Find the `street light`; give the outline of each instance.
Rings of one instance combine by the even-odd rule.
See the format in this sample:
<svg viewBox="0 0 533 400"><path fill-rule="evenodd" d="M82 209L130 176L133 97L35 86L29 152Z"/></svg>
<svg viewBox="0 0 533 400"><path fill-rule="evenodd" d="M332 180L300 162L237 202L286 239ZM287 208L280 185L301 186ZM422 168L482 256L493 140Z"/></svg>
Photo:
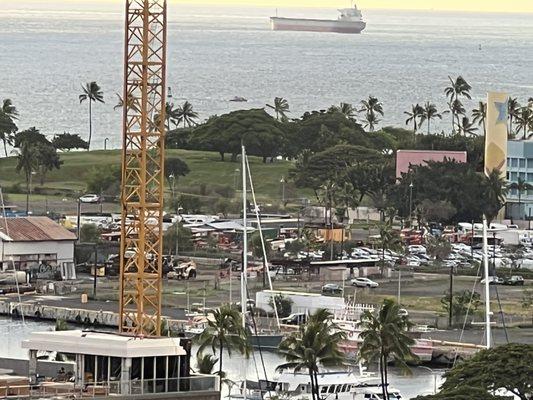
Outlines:
<svg viewBox="0 0 533 400"><path fill-rule="evenodd" d="M240 169L238 168L237 167L234 171L234 188L236 192L238 189L238 177L240 174Z"/></svg>
<svg viewBox="0 0 533 400"><path fill-rule="evenodd" d="M104 140L104 151L107 150L107 143L109 140L110 139L106 137Z"/></svg>

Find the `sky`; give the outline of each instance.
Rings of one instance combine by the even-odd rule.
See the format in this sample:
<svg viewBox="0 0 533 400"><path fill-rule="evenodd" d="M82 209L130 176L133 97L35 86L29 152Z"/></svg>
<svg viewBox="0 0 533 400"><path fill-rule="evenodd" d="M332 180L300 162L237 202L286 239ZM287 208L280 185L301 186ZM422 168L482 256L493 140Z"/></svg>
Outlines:
<svg viewBox="0 0 533 400"><path fill-rule="evenodd" d="M495 12L533 13L533 0L416 0L354 0L360 9L407 9L448 11ZM167 0L173 3L199 4L230 5L262 6L269 7L320 7L341 8L350 6L350 0ZM43 3L68 4L78 3L99 4L122 3L126 0L21 0L26 4L30 3L39 4L40 8L45 8ZM17 4L20 0L1 0L1 2Z"/></svg>

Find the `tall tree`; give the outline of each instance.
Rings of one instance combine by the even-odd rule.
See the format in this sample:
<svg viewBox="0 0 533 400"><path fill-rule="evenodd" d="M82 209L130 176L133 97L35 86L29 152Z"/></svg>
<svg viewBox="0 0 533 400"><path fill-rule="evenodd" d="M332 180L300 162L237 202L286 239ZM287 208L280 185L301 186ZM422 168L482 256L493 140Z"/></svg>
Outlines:
<svg viewBox="0 0 533 400"><path fill-rule="evenodd" d="M314 314L310 316L306 324L300 326L298 331L293 333L285 338L279 345L279 353L285 358L286 362L278 366L276 370L281 371L285 369L292 369L296 372L307 371L309 375L311 385L312 399L316 400L320 399L318 376L320 368L337 367L344 365L346 361L345 354L339 350L339 343L346 338L346 333L340 329L332 320L333 316L328 310L317 310Z"/></svg>
<svg viewBox="0 0 533 400"><path fill-rule="evenodd" d="M464 116L460 121L459 128L459 133L462 133L465 137L468 133L468 135L474 135L477 130L477 128L474 123L470 121L469 117Z"/></svg>
<svg viewBox="0 0 533 400"><path fill-rule="evenodd" d="M384 222L379 227L379 231L378 244L381 251L381 272L382 276L384 275L385 261L385 255L386 251L393 251L400 250L402 246L401 241L400 235L398 231L394 229L391 222Z"/></svg>
<svg viewBox="0 0 533 400"><path fill-rule="evenodd" d="M16 171L20 173L22 171L24 175L26 183L26 213L30 212L29 211L29 198L32 175L37 168L37 160L35 156L34 146L28 143L24 143L19 149L19 153L17 159Z"/></svg>
<svg viewBox="0 0 533 400"><path fill-rule="evenodd" d="M522 400L531 400L533 396L533 345L512 343L481 351L469 359L459 363L445 374L445 381L442 387L444 393L449 391L466 387L473 387L493 393L501 389L508 391Z"/></svg>
<svg viewBox="0 0 533 400"><path fill-rule="evenodd" d="M473 123L476 123L483 128L483 134L485 137L486 133L486 116L487 106L485 102L481 101L478 104L477 108L473 109L472 114L473 119Z"/></svg>
<svg viewBox="0 0 533 400"><path fill-rule="evenodd" d="M218 349L219 355L218 359L219 365L219 375L223 377L223 362L224 350L231 357L233 351L236 351L247 356L249 355L250 349L247 336L247 332L242 325L241 314L229 305L223 305L220 308L210 312L213 318L208 318L207 326L203 332L195 339L199 345L198 354L201 354L207 348L211 348L214 356Z"/></svg>
<svg viewBox="0 0 533 400"><path fill-rule="evenodd" d="M496 217L504 205L508 191L508 189L505 178L502 177L500 170L495 169L490 172L488 176L484 176L484 192L486 204L484 211L489 223Z"/></svg>
<svg viewBox="0 0 533 400"><path fill-rule="evenodd" d="M13 136L17 131L18 129L15 123L18 117L18 113L15 107L10 99L4 99L0 111L0 139L3 143L6 158L8 155L7 150L7 146L13 144Z"/></svg>
<svg viewBox="0 0 533 400"><path fill-rule="evenodd" d="M522 218L521 211L521 205L522 193L526 192L528 190L532 190L533 186L526 181L526 180L519 176L517 182L513 182L509 185L509 189L514 190L516 190L518 195L518 206L520 215Z"/></svg>
<svg viewBox="0 0 533 400"><path fill-rule="evenodd" d="M470 92L472 88L464 78L461 75L454 79L449 76L450 85L445 88L445 94L449 100L448 105L449 106L452 118L452 132L455 132L455 127L459 125L459 115L464 115L464 108L460 100L461 96L471 100Z"/></svg>
<svg viewBox="0 0 533 400"><path fill-rule="evenodd" d="M429 102L426 102L422 110L422 112L420 124L423 124L426 120L427 122L427 134L429 135L431 132L431 121L437 118L442 120L442 114L438 112L436 105L428 101Z"/></svg>
<svg viewBox="0 0 533 400"><path fill-rule="evenodd" d="M364 127L368 127L371 132L374 131L375 126L380 122L378 116L378 114L382 116L384 115L383 105L376 97L370 96L367 100L362 100L361 103L362 108L358 111L365 114L366 126Z"/></svg>
<svg viewBox="0 0 533 400"><path fill-rule="evenodd" d="M514 134L513 128L513 124L515 119L516 118L521 107L519 103L517 98L515 98L509 97L507 105L508 105L508 115L509 129L509 133L510 135Z"/></svg>
<svg viewBox="0 0 533 400"><path fill-rule="evenodd" d="M182 122L184 127L190 127L196 124L195 120L196 121L199 117L198 113L193 110L193 105L188 101L184 101L183 105L179 105L174 111L171 111L172 118L176 120L178 125Z"/></svg>
<svg viewBox="0 0 533 400"><path fill-rule="evenodd" d="M69 151L73 149L88 149L88 143L81 138L78 134L71 134L67 132L62 133L64 134L55 135L52 141L52 145L58 150Z"/></svg>
<svg viewBox="0 0 533 400"><path fill-rule="evenodd" d="M275 97L273 105L267 104L266 103L266 107L271 109L275 112L277 121L278 120L280 120L280 116L282 120L283 120L287 118L286 114L290 112L290 107L288 102L286 99L279 97Z"/></svg>
<svg viewBox="0 0 533 400"><path fill-rule="evenodd" d="M361 327L362 331L360 335L362 342L359 352L359 356L368 363L378 361L383 395L383 399L388 400L388 364L389 360L393 360L397 366L409 372L407 361L416 360L417 356L413 354L410 347L416 342L407 335L407 330L410 328L411 324L407 316L400 315L400 306L393 300L389 299L385 299L377 313L365 311L361 318Z"/></svg>
<svg viewBox="0 0 533 400"><path fill-rule="evenodd" d="M533 109L526 107L521 107L516 113L514 118L515 118L517 130L517 135L521 130L523 133L523 140L527 140L528 134L531 130L533 126Z"/></svg>
<svg viewBox="0 0 533 400"><path fill-rule="evenodd" d="M84 86L82 86L82 94L79 95L80 104L84 102L84 101L88 101L89 107L89 129L88 146L89 144L88 151L90 148L92 137L92 103L105 103L104 98L103 92L100 87L95 81L88 83Z"/></svg>
<svg viewBox="0 0 533 400"><path fill-rule="evenodd" d="M408 117L405 122L406 125L413 124L413 131L416 133L419 127L419 126L422 122L422 117L424 113L424 109L421 105L417 103L416 105L412 105L410 111L405 111L404 114L408 116Z"/></svg>

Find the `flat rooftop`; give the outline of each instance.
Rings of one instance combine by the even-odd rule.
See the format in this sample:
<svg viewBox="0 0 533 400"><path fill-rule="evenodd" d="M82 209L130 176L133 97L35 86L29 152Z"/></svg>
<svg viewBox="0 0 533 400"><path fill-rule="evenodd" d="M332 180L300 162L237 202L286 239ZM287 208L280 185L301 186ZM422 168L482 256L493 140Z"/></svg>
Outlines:
<svg viewBox="0 0 533 400"><path fill-rule="evenodd" d="M54 351L63 353L80 354L128 358L163 356L175 356L186 355L186 351L181 344L181 338L175 338L166 337L158 338L144 338L114 333L74 330L73 331L43 332L35 332L31 334L29 339L22 342L22 347L31 350Z"/></svg>

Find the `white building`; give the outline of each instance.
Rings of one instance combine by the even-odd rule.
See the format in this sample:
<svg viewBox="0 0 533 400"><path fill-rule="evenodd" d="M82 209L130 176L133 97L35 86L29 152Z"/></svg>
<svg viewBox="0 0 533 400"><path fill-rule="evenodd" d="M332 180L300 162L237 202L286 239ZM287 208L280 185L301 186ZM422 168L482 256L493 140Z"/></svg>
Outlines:
<svg viewBox="0 0 533 400"><path fill-rule="evenodd" d="M36 266L59 266L62 271L73 269L74 259L74 245L77 236L47 217L26 217L24 218L12 218L0 219L0 270L15 269L24 271Z"/></svg>

